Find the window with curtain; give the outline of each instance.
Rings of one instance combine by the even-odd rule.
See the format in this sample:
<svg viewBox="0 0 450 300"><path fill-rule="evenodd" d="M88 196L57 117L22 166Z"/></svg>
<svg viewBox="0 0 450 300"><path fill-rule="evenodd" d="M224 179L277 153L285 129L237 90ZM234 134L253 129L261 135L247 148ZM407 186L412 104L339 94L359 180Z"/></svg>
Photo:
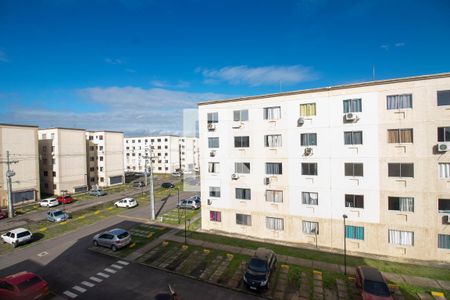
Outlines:
<svg viewBox="0 0 450 300"><path fill-rule="evenodd" d="M388 197L388 209L391 210L409 212L414 212L414 198L412 197Z"/></svg>
<svg viewBox="0 0 450 300"><path fill-rule="evenodd" d="M214 112L212 113L208 113L207 116L207 123L209 124L214 123L218 123L218 112Z"/></svg>
<svg viewBox="0 0 450 300"><path fill-rule="evenodd" d="M450 249L450 235L446 234L438 234L438 248L443 249Z"/></svg>
<svg viewBox="0 0 450 300"><path fill-rule="evenodd" d="M210 211L210 221L219 222L221 222L221 212L219 211Z"/></svg>
<svg viewBox="0 0 450 300"><path fill-rule="evenodd" d="M343 109L344 113L355 112L362 112L362 110L361 99L350 99L346 100L343 100Z"/></svg>
<svg viewBox="0 0 450 300"><path fill-rule="evenodd" d="M280 134L278 135L265 135L264 139L265 141L265 147L281 147L282 145L282 135Z"/></svg>
<svg viewBox="0 0 450 300"><path fill-rule="evenodd" d="M414 129L411 128L407 129L388 129L388 143L413 143L413 130Z"/></svg>
<svg viewBox="0 0 450 300"><path fill-rule="evenodd" d="M316 103L308 103L304 104L300 104L300 116L304 117L311 116L315 116L316 114Z"/></svg>
<svg viewBox="0 0 450 300"><path fill-rule="evenodd" d="M248 162L237 162L239 163L235 163L235 173L242 174L249 174L250 172L250 163Z"/></svg>
<svg viewBox="0 0 450 300"><path fill-rule="evenodd" d="M234 138L234 142L235 148L245 148L249 147L249 136L235 136Z"/></svg>
<svg viewBox="0 0 450 300"><path fill-rule="evenodd" d="M345 237L349 239L365 240L364 239L364 227L358 226L352 226L346 225L345 228Z"/></svg>
<svg viewBox="0 0 450 300"><path fill-rule="evenodd" d="M242 121L240 122L248 121L248 110L237 110L233 111L233 120L236 121Z"/></svg>
<svg viewBox="0 0 450 300"><path fill-rule="evenodd" d="M211 173L219 173L220 171L220 166L219 162L209 162L208 165L208 172Z"/></svg>
<svg viewBox="0 0 450 300"><path fill-rule="evenodd" d="M439 163L439 173L440 179L450 179L450 163Z"/></svg>
<svg viewBox="0 0 450 300"><path fill-rule="evenodd" d="M212 197L220 197L220 187L209 187L209 196Z"/></svg>
<svg viewBox="0 0 450 300"><path fill-rule="evenodd" d="M414 246L414 232L407 231L393 230L388 230L388 242L389 244L406 246Z"/></svg>
<svg viewBox="0 0 450 300"><path fill-rule="evenodd" d="M363 144L363 140L362 131L345 131L344 134L344 144L347 145L354 145Z"/></svg>
<svg viewBox="0 0 450 300"><path fill-rule="evenodd" d="M318 193L316 192L302 192L302 204L311 205L318 205Z"/></svg>
<svg viewBox="0 0 450 300"><path fill-rule="evenodd" d="M283 191L279 190L266 190L266 200L267 202L282 203L283 201Z"/></svg>
<svg viewBox="0 0 450 300"><path fill-rule="evenodd" d="M284 230L284 219L280 218L268 217L266 217L266 228L272 230L280 230L280 231Z"/></svg>
<svg viewBox="0 0 450 300"><path fill-rule="evenodd" d="M306 221L302 221L302 232L305 234L313 234L318 235L319 233L319 223L317 222Z"/></svg>
<svg viewBox="0 0 450 300"><path fill-rule="evenodd" d="M346 194L345 197L345 207L354 208L364 208L364 195L358 195L350 194Z"/></svg>
<svg viewBox="0 0 450 300"><path fill-rule="evenodd" d="M307 175L314 176L318 175L318 168L317 163L303 163L301 164L302 170L302 175Z"/></svg>
<svg viewBox="0 0 450 300"><path fill-rule="evenodd" d="M450 142L450 127L438 127L437 132L438 130L438 142Z"/></svg>
<svg viewBox="0 0 450 300"><path fill-rule="evenodd" d="M237 212L236 217L236 224L239 225L251 226L251 215L243 214L238 214Z"/></svg>
<svg viewBox="0 0 450 300"><path fill-rule="evenodd" d="M450 90L447 90L443 91L437 91L437 105L440 106L450 105Z"/></svg>
<svg viewBox="0 0 450 300"><path fill-rule="evenodd" d="M450 212L450 199L438 199L438 211L446 213L446 212Z"/></svg>
<svg viewBox="0 0 450 300"><path fill-rule="evenodd" d="M275 107L267 107L263 109L263 114L264 120L277 120L281 119L281 107L277 106Z"/></svg>
<svg viewBox="0 0 450 300"><path fill-rule="evenodd" d="M401 94L399 95L391 95L387 96L387 109L390 110L395 109L399 109L412 108L412 94Z"/></svg>
<svg viewBox="0 0 450 300"><path fill-rule="evenodd" d="M301 146L316 146L317 144L317 134L315 133L304 133L302 134L301 135Z"/></svg>
<svg viewBox="0 0 450 300"><path fill-rule="evenodd" d="M217 137L209 137L208 140L208 148L219 148L219 138Z"/></svg>
<svg viewBox="0 0 450 300"><path fill-rule="evenodd" d="M345 176L362 177L363 175L363 163L345 163Z"/></svg>
<svg viewBox="0 0 450 300"><path fill-rule="evenodd" d="M388 176L391 177L414 177L414 164L412 163L388 163Z"/></svg>
<svg viewBox="0 0 450 300"><path fill-rule="evenodd" d="M266 163L266 174L269 175L281 175L282 173L282 163Z"/></svg>
<svg viewBox="0 0 450 300"><path fill-rule="evenodd" d="M251 200L251 190L246 188L236 188L235 191L235 195L236 199L247 200Z"/></svg>

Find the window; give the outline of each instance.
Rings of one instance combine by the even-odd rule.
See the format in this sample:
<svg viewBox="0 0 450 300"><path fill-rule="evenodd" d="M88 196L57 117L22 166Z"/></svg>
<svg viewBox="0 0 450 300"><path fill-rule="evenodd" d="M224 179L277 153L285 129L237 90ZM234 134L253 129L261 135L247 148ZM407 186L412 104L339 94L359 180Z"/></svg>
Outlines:
<svg viewBox="0 0 450 300"><path fill-rule="evenodd" d="M301 146L316 146L317 144L317 134L315 133L303 133L305 134L301 134Z"/></svg>
<svg viewBox="0 0 450 300"><path fill-rule="evenodd" d="M352 145L363 144L363 138L362 131L348 131L344 132L344 144L347 145Z"/></svg>
<svg viewBox="0 0 450 300"><path fill-rule="evenodd" d="M210 211L210 221L219 222L221 222L221 212L217 211Z"/></svg>
<svg viewBox="0 0 450 300"><path fill-rule="evenodd" d="M249 147L249 136L237 136L235 137L234 138L234 142L235 148L245 148Z"/></svg>
<svg viewBox="0 0 450 300"><path fill-rule="evenodd" d="M309 175L314 176L318 175L318 170L317 163L303 163L301 164L302 170L302 175Z"/></svg>
<svg viewBox="0 0 450 300"><path fill-rule="evenodd" d="M100 156L99 159L101 161L103 161L103 156Z"/></svg>
<svg viewBox="0 0 450 300"><path fill-rule="evenodd" d="M235 195L236 199L249 200L251 200L251 190L246 188L236 188L235 191Z"/></svg>
<svg viewBox="0 0 450 300"><path fill-rule="evenodd" d="M235 173L242 174L249 174L250 172L250 163L248 162L244 162L240 163L235 163Z"/></svg>
<svg viewBox="0 0 450 300"><path fill-rule="evenodd" d="M267 202L282 203L283 201L283 191L279 190L266 190L266 192L265 197Z"/></svg>
<svg viewBox="0 0 450 300"><path fill-rule="evenodd" d="M48 175L48 171L44 171L43 174L46 178Z"/></svg>
<svg viewBox="0 0 450 300"><path fill-rule="evenodd" d="M413 129L388 129L388 143L413 143Z"/></svg>
<svg viewBox="0 0 450 300"><path fill-rule="evenodd" d="M281 175L282 173L282 163L266 163L266 174L269 175Z"/></svg>
<svg viewBox="0 0 450 300"><path fill-rule="evenodd" d="M280 135L265 135L264 139L265 141L265 147L281 147L282 145L282 136Z"/></svg>
<svg viewBox="0 0 450 300"><path fill-rule="evenodd" d="M409 212L414 212L414 198L412 197L388 197L388 209L391 210Z"/></svg>
<svg viewBox="0 0 450 300"><path fill-rule="evenodd" d="M440 179L450 179L450 163L439 163L439 173Z"/></svg>
<svg viewBox="0 0 450 300"><path fill-rule="evenodd" d="M450 127L438 127L438 142L450 142Z"/></svg>
<svg viewBox="0 0 450 300"><path fill-rule="evenodd" d="M399 95L391 95L387 96L387 108L388 110L397 109L412 108L412 94L403 94Z"/></svg>
<svg viewBox="0 0 450 300"><path fill-rule="evenodd" d="M364 240L364 227L356 226L352 226L346 225L345 228L345 237L351 239Z"/></svg>
<svg viewBox="0 0 450 300"><path fill-rule="evenodd" d="M395 245L412 246L414 245L414 232L407 231L393 230L388 230L388 243L391 244Z"/></svg>
<svg viewBox="0 0 450 300"><path fill-rule="evenodd" d="M345 163L345 176L362 177L363 175L363 163Z"/></svg>
<svg viewBox="0 0 450 300"><path fill-rule="evenodd" d="M347 194L345 196L345 207L356 208L364 208L364 197L363 195L359 195Z"/></svg>
<svg viewBox="0 0 450 300"><path fill-rule="evenodd" d="M52 173L53 177L56 177L56 172L54 170Z"/></svg>
<svg viewBox="0 0 450 300"><path fill-rule="evenodd" d="M43 140L47 139L47 134L45 133L42 134L42 139L45 139Z"/></svg>
<svg viewBox="0 0 450 300"><path fill-rule="evenodd" d="M450 212L450 199L438 199L438 208L439 212Z"/></svg>
<svg viewBox="0 0 450 300"><path fill-rule="evenodd" d="M212 197L220 197L220 187L209 187L209 196Z"/></svg>
<svg viewBox="0 0 450 300"><path fill-rule="evenodd" d="M218 123L218 112L214 112L212 113L208 113L207 116L207 123L209 124L214 123ZM160 139L157 141L160 142Z"/></svg>
<svg viewBox="0 0 450 300"><path fill-rule="evenodd" d="M248 121L248 110L235 110L237 111L233 111L233 120L235 121L239 121L243 122L244 121Z"/></svg>
<svg viewBox="0 0 450 300"><path fill-rule="evenodd" d="M211 173L219 173L220 171L220 166L219 162L209 162L208 165L208 172Z"/></svg>
<svg viewBox="0 0 450 300"><path fill-rule="evenodd" d="M100 135L99 138L99 140L103 140L103 135Z"/></svg>
<svg viewBox="0 0 450 300"><path fill-rule="evenodd" d="M315 235L319 234L319 223L317 222L306 221L302 221L302 232L305 234L315 234Z"/></svg>
<svg viewBox="0 0 450 300"><path fill-rule="evenodd" d="M315 116L316 114L316 103L308 103L306 104L301 104L300 107L300 116L304 117L309 116Z"/></svg>
<svg viewBox="0 0 450 300"><path fill-rule="evenodd" d="M264 117L263 115L264 120L277 120L281 119L281 107L277 106L278 107L268 107L263 109Z"/></svg>
<svg viewBox="0 0 450 300"><path fill-rule="evenodd" d="M276 230L284 230L284 219L280 218L268 217L266 217L266 227L267 229Z"/></svg>
<svg viewBox="0 0 450 300"><path fill-rule="evenodd" d="M450 90L446 90L444 91L438 91L437 94L437 105L439 106L450 105Z"/></svg>
<svg viewBox="0 0 450 300"><path fill-rule="evenodd" d="M412 163L389 163L388 166L388 176L391 177L414 177L414 164Z"/></svg>
<svg viewBox="0 0 450 300"><path fill-rule="evenodd" d="M211 148L219 148L219 138L217 137L209 137L208 140L208 147Z"/></svg>
<svg viewBox="0 0 450 300"><path fill-rule="evenodd" d="M318 193L316 192L302 192L302 204L313 205L318 205Z"/></svg>
<svg viewBox="0 0 450 300"><path fill-rule="evenodd" d="M251 226L251 215L241 214L236 214L236 224L239 225Z"/></svg>
<svg viewBox="0 0 450 300"><path fill-rule="evenodd" d="M438 248L443 249L450 249L450 235L446 234L438 234Z"/></svg>
<svg viewBox="0 0 450 300"><path fill-rule="evenodd" d="M349 99L343 101L343 111L344 113L355 112L361 112L362 110L361 99Z"/></svg>

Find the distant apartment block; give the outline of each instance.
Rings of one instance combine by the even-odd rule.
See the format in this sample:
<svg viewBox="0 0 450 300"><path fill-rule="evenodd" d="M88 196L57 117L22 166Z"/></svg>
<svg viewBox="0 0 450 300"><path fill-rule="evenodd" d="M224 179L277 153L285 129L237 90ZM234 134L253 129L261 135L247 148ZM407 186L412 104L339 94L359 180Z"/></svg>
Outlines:
<svg viewBox="0 0 450 300"><path fill-rule="evenodd" d="M425 260L450 261L450 73L439 74L353 84L275 94L199 103L200 152L202 213L202 229L252 237L315 245L327 249L343 249L343 239L347 239L347 249L352 252ZM347 216L345 229L343 215Z"/></svg>
<svg viewBox="0 0 450 300"><path fill-rule="evenodd" d="M147 157L148 168L150 163L149 159L151 154L154 173L171 173L177 171L189 172L198 171L199 165L198 139L193 137L163 136L146 136L146 137L124 138L124 150L125 154L124 159L125 168L127 172L144 172Z"/></svg>
<svg viewBox="0 0 450 300"><path fill-rule="evenodd" d="M38 127L34 126L5 124L0 124L0 161L2 162L0 165L0 207L7 207L8 203L7 186L7 180L6 173L8 169L6 162L7 158L6 154L9 150L11 160L17 162L11 165L11 169L16 173L12 178L12 199L15 205L30 201L35 201L40 199L38 147Z"/></svg>

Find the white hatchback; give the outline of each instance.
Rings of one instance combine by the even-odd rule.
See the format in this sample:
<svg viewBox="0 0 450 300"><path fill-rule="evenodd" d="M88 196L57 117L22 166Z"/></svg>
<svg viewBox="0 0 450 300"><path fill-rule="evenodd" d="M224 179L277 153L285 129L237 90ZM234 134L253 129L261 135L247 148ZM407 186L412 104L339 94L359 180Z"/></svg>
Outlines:
<svg viewBox="0 0 450 300"><path fill-rule="evenodd" d="M32 240L32 233L28 230L24 228L18 228L9 231L1 236L4 242L5 242L12 245L12 246L16 247L20 244L23 244L28 242Z"/></svg>
<svg viewBox="0 0 450 300"><path fill-rule="evenodd" d="M39 203L40 206L43 207L51 207L58 206L59 204L58 200L55 198L45 198L47 199L42 199Z"/></svg>
<svg viewBox="0 0 450 300"><path fill-rule="evenodd" d="M128 198L124 198L114 203L116 204L113 204L117 207L128 208L136 207L138 205L137 201L133 198L127 197Z"/></svg>

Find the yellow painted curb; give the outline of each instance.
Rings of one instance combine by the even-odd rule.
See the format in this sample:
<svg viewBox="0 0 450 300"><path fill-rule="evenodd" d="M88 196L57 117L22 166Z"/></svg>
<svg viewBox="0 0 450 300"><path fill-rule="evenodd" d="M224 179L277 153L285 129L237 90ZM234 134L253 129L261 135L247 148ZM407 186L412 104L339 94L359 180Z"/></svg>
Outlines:
<svg viewBox="0 0 450 300"><path fill-rule="evenodd" d="M42 232L48 230L48 228L46 227L42 227L44 228L41 228L38 230Z"/></svg>
<svg viewBox="0 0 450 300"><path fill-rule="evenodd" d="M129 248L133 248L135 245L135 243L133 243L129 245Z"/></svg>
<svg viewBox="0 0 450 300"><path fill-rule="evenodd" d="M77 220L82 219L83 219L87 216L83 215L81 216L80 216L76 218Z"/></svg>
<svg viewBox="0 0 450 300"><path fill-rule="evenodd" d="M317 274L322 275L322 272L314 270L313 269L313 274Z"/></svg>
<svg viewBox="0 0 450 300"><path fill-rule="evenodd" d="M188 249L188 245L182 245L182 250L187 250Z"/></svg>
<svg viewBox="0 0 450 300"><path fill-rule="evenodd" d="M431 295L437 297L444 297L444 293L441 292L431 291Z"/></svg>
<svg viewBox="0 0 450 300"><path fill-rule="evenodd" d="M107 210L111 211L113 208L114 207L111 207L107 208Z"/></svg>
<svg viewBox="0 0 450 300"><path fill-rule="evenodd" d="M150 232L147 236L147 238L151 238L153 236L153 232Z"/></svg>
<svg viewBox="0 0 450 300"><path fill-rule="evenodd" d="M234 255L229 253L227 253L227 256L230 260L234 258Z"/></svg>
<svg viewBox="0 0 450 300"><path fill-rule="evenodd" d="M59 223L61 225L63 225L67 223L67 221L64 221Z"/></svg>
<svg viewBox="0 0 450 300"><path fill-rule="evenodd" d="M102 211L98 210L93 213L96 215L97 215Z"/></svg>
<svg viewBox="0 0 450 300"><path fill-rule="evenodd" d="M163 246L167 246L168 245L168 241L163 241L162 244Z"/></svg>
<svg viewBox="0 0 450 300"><path fill-rule="evenodd" d="M209 254L210 252L210 250L208 249L203 249L203 251L205 254Z"/></svg>
<svg viewBox="0 0 450 300"><path fill-rule="evenodd" d="M289 265L283 264L282 263L281 268L285 269L289 269Z"/></svg>

